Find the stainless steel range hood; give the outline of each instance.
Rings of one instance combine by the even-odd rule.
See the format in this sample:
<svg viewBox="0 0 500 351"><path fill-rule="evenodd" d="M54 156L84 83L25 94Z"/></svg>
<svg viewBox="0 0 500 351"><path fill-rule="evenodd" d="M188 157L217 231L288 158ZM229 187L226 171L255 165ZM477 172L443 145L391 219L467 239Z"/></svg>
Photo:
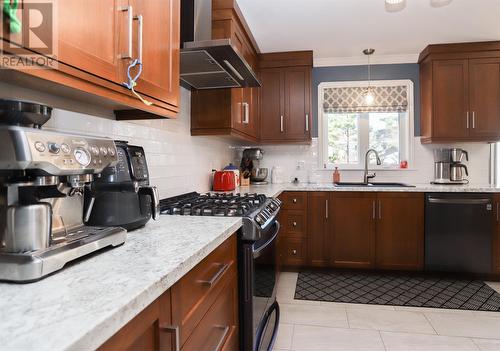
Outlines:
<svg viewBox="0 0 500 351"><path fill-rule="evenodd" d="M180 54L180 78L183 82L195 89L235 88L244 87L259 87L261 84L250 66L231 44L230 39L211 40L211 34L212 30L211 7L212 0L182 0L182 18L181 16L182 39L194 39L184 42Z"/></svg>

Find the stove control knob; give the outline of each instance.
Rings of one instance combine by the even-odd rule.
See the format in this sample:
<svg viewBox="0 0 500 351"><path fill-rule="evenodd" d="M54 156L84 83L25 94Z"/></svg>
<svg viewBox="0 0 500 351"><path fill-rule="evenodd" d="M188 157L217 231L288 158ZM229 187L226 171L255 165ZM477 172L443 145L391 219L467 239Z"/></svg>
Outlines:
<svg viewBox="0 0 500 351"><path fill-rule="evenodd" d="M48 143L48 149L50 153L57 154L60 152L61 148L61 146L57 143Z"/></svg>
<svg viewBox="0 0 500 351"><path fill-rule="evenodd" d="M63 143L62 145L61 143L61 149L63 153L68 154L71 152L71 148L67 144Z"/></svg>
<svg viewBox="0 0 500 351"><path fill-rule="evenodd" d="M114 157L116 153L114 149L110 147L108 147L108 154L112 157Z"/></svg>
<svg viewBox="0 0 500 351"><path fill-rule="evenodd" d="M266 221L266 219L261 215L263 214L258 214L256 217L256 222L262 226Z"/></svg>
<svg viewBox="0 0 500 351"><path fill-rule="evenodd" d="M94 156L98 156L99 154L99 148L96 146L91 146L90 149L92 153Z"/></svg>
<svg viewBox="0 0 500 351"><path fill-rule="evenodd" d="M101 147L100 150L101 155L106 156L107 156L108 152L107 148L103 147Z"/></svg>
<svg viewBox="0 0 500 351"><path fill-rule="evenodd" d="M46 149L45 144L43 142L37 141L34 145L36 150L40 152L44 152Z"/></svg>
<svg viewBox="0 0 500 351"><path fill-rule="evenodd" d="M273 202L271 202L269 206L272 210L275 210L279 207Z"/></svg>

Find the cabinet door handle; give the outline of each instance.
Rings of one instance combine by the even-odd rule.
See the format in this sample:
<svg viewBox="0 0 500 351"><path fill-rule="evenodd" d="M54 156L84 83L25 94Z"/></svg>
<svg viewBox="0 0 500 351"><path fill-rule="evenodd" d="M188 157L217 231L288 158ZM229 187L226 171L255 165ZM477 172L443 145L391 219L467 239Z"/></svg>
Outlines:
<svg viewBox="0 0 500 351"><path fill-rule="evenodd" d="M214 351L220 351L226 338L230 330L230 327L228 326L218 326L215 328L219 329L223 329L223 333L215 348L214 347Z"/></svg>
<svg viewBox="0 0 500 351"><path fill-rule="evenodd" d="M243 124L249 124L249 104L246 102L245 102L242 104L243 108Z"/></svg>
<svg viewBox="0 0 500 351"><path fill-rule="evenodd" d="M381 220L382 218L382 205L381 200L378 201L379 205L379 214L378 219Z"/></svg>
<svg viewBox="0 0 500 351"><path fill-rule="evenodd" d="M472 111L472 128L475 129L475 111Z"/></svg>
<svg viewBox="0 0 500 351"><path fill-rule="evenodd" d="M309 114L305 114L305 131L308 132L309 132Z"/></svg>
<svg viewBox="0 0 500 351"><path fill-rule="evenodd" d="M499 222L500 220L499 215L500 217L499 213L499 209L500 205L499 207L500 203L498 201L496 204L496 221Z"/></svg>
<svg viewBox="0 0 500 351"><path fill-rule="evenodd" d="M199 280L198 282L202 284L207 285L210 287L212 287L221 277L227 270L229 267L229 263L224 263L226 264L219 264L221 268L216 272L210 280Z"/></svg>
<svg viewBox="0 0 500 351"><path fill-rule="evenodd" d="M165 332L172 333L175 340L174 339L175 345L175 351L180 351L180 339L179 326L164 325L160 325L160 331Z"/></svg>
<svg viewBox="0 0 500 351"><path fill-rule="evenodd" d="M282 114L280 117L280 132L283 133L284 131L284 118Z"/></svg>
<svg viewBox="0 0 500 351"><path fill-rule="evenodd" d="M466 116L466 128L469 129L469 111L467 111Z"/></svg>
<svg viewBox="0 0 500 351"><path fill-rule="evenodd" d="M372 219L375 220L376 218L376 203L374 199L372 202Z"/></svg>
<svg viewBox="0 0 500 351"><path fill-rule="evenodd" d="M132 52L133 38L132 39L133 33L132 35L133 29L133 18L134 20L133 11L133 7L131 6L127 6L125 7L121 7L117 10L124 12L127 12L127 52L119 54L119 59L131 59L133 54Z"/></svg>
<svg viewBox="0 0 500 351"><path fill-rule="evenodd" d="M328 200L329 199L325 200L325 219L328 220L329 204Z"/></svg>
<svg viewBox="0 0 500 351"><path fill-rule="evenodd" d="M134 18L139 21L138 22L138 59L141 64L143 60L143 16L141 15L139 15Z"/></svg>

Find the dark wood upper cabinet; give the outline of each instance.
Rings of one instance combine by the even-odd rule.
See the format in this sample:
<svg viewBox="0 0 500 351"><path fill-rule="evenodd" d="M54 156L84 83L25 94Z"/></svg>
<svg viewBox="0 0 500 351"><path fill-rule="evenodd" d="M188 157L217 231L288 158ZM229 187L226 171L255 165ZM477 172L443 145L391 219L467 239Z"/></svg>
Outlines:
<svg viewBox="0 0 500 351"><path fill-rule="evenodd" d="M268 69L262 69L260 72L260 78L262 85L260 89L260 113L261 131L260 136L262 140L278 140L284 138L284 123L283 118L284 98L283 73L281 69L277 68L272 68Z"/></svg>
<svg viewBox="0 0 500 351"><path fill-rule="evenodd" d="M333 193L331 197L331 212L332 222L331 227L333 240L331 248L331 264L336 267L351 268L374 268L375 264L375 239L376 217L376 193L353 192L339 193Z"/></svg>
<svg viewBox="0 0 500 351"><path fill-rule="evenodd" d="M496 58L478 59L473 59L469 61L469 75L470 73L469 84L470 107L472 122L472 127L470 130L471 136L497 139L500 138L500 57Z"/></svg>
<svg viewBox="0 0 500 351"><path fill-rule="evenodd" d="M380 269L409 270L422 270L424 258L424 197L422 193L377 193L376 224L376 267Z"/></svg>
<svg viewBox="0 0 500 351"><path fill-rule="evenodd" d="M500 140L500 103L498 97L500 93L500 41L494 42L430 45L420 54L419 62L420 67L421 111L421 143L429 143L471 141L485 141L490 142Z"/></svg>
<svg viewBox="0 0 500 351"><path fill-rule="evenodd" d="M126 18L129 14L125 11L117 11L121 5L126 5L123 0L89 0L84 2L77 0L67 0L58 2L58 14L57 18L58 28L58 53L59 61L100 77L119 84L126 76L121 76L120 67L123 60L119 58L120 53L127 51L125 40L119 41L122 36L119 32L126 33L125 27ZM88 32L99 33L99 35L92 35ZM78 20L75 19L75 14L78 14Z"/></svg>
<svg viewBox="0 0 500 351"><path fill-rule="evenodd" d="M330 250L329 246L331 242L329 226L329 197L330 192L308 192L308 215L307 222L308 226L307 245L308 252L307 257L307 266L324 267L329 265Z"/></svg>
<svg viewBox="0 0 500 351"><path fill-rule="evenodd" d="M179 108L180 0L65 0L58 1L56 22L58 35L56 58L58 65L49 69L27 69L17 67L0 72L0 79L61 96L101 106L115 110L117 119L135 119L164 117L175 118ZM140 50L140 27L137 18L142 15L142 34L143 72L138 82L136 89L152 103L151 107L145 104L122 84L127 81L127 67L130 61L129 57L138 58ZM0 39L9 40L10 34L4 31L0 35ZM133 40L129 45L129 38Z"/></svg>
<svg viewBox="0 0 500 351"><path fill-rule="evenodd" d="M308 51L298 52L263 54L259 56L260 75L262 86L260 90L260 101L261 141L266 142L307 142L311 140L311 86L312 52Z"/></svg>
<svg viewBox="0 0 500 351"><path fill-rule="evenodd" d="M433 129L436 137L449 138L459 137L464 138L468 136L468 130L470 126L468 107L468 60L438 60L433 63L433 85L434 111Z"/></svg>
<svg viewBox="0 0 500 351"><path fill-rule="evenodd" d="M175 106L179 105L179 78L180 16L180 4L179 0L129 0L132 7L135 13L143 16L143 43L142 51L143 71L137 85L137 91ZM138 34L133 36L134 47L136 51L140 50L138 41ZM135 23L136 33L139 33L139 23ZM140 52L136 52L133 57L139 57Z"/></svg>

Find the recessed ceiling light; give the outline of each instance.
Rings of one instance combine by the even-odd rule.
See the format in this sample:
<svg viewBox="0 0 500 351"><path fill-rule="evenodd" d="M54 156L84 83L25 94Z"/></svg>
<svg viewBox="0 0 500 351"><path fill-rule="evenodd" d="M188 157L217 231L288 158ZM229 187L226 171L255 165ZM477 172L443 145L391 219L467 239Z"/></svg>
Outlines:
<svg viewBox="0 0 500 351"><path fill-rule="evenodd" d="M447 5L451 3L453 1L451 0L430 0L430 3L432 7L442 7Z"/></svg>
<svg viewBox="0 0 500 351"><path fill-rule="evenodd" d="M403 10L406 6L406 0L385 0L385 7L388 12L397 12Z"/></svg>

